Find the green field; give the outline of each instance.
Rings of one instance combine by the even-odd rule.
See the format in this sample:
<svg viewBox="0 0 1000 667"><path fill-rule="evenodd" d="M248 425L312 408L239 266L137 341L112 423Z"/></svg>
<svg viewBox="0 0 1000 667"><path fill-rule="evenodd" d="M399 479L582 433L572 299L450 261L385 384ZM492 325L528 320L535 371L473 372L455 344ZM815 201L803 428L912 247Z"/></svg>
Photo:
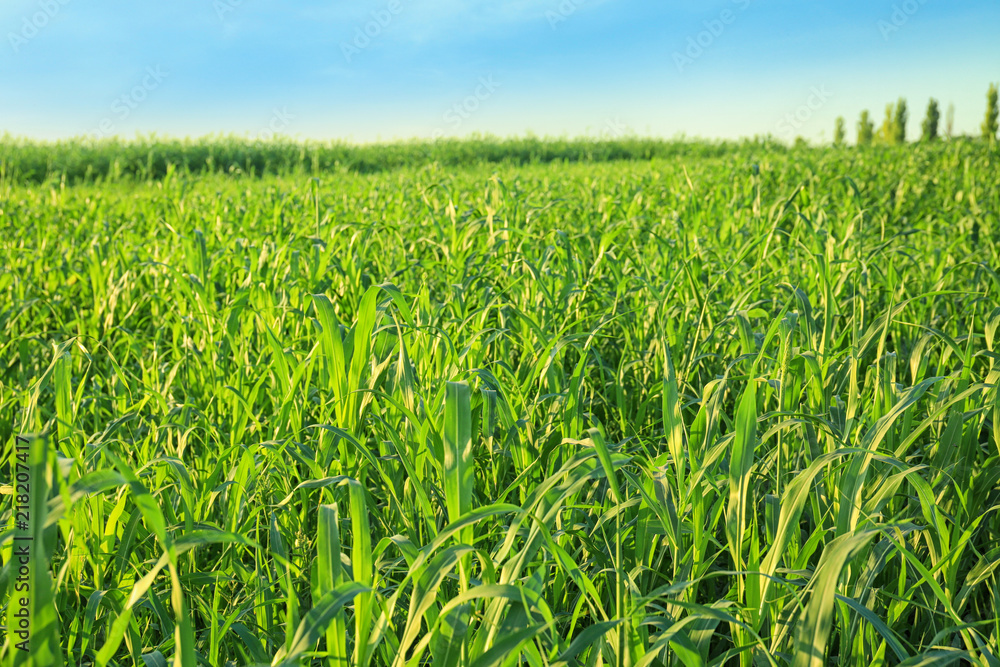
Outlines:
<svg viewBox="0 0 1000 667"><path fill-rule="evenodd" d="M0 604L9 632L28 617L34 664L101 665L559 666L1000 664L1000 148L960 139L927 145L839 149L740 144L494 142L356 148L165 143L33 145L7 140L0 145L0 433L6 456L4 490ZM27 664L11 633L0 654L2 664ZM15 554L30 542L26 579Z"/></svg>

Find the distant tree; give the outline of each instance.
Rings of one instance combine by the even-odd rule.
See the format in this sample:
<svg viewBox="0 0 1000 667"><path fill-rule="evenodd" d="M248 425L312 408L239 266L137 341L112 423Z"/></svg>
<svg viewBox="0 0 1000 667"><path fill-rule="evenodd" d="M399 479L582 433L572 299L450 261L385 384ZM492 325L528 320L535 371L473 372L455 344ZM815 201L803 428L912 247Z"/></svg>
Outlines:
<svg viewBox="0 0 1000 667"><path fill-rule="evenodd" d="M874 133L874 123L870 120L869 111L864 109L861 113L857 128L857 141L858 145L871 145Z"/></svg>
<svg viewBox="0 0 1000 667"><path fill-rule="evenodd" d="M892 141L894 134L893 124L894 114L894 107L891 103L886 106L883 122L878 131L878 138L879 142L888 144Z"/></svg>
<svg viewBox="0 0 1000 667"><path fill-rule="evenodd" d="M988 105L984 121L981 127L983 138L993 141L997 139L998 125L998 116L1000 116L1000 108L998 108L998 88L996 84L991 84L987 95Z"/></svg>
<svg viewBox="0 0 1000 667"><path fill-rule="evenodd" d="M836 119L835 125L834 140L834 146L843 146L845 142L846 136L845 122L844 118L841 116Z"/></svg>
<svg viewBox="0 0 1000 667"><path fill-rule="evenodd" d="M922 140L928 142L936 140L938 136L938 129L940 118L939 106L937 100L931 98L928 104L925 121L924 119L922 126Z"/></svg>
<svg viewBox="0 0 1000 667"><path fill-rule="evenodd" d="M906 127L908 119L908 114L906 100L900 97L895 108L895 113L892 126L893 132L893 143L900 144L904 144L906 140Z"/></svg>

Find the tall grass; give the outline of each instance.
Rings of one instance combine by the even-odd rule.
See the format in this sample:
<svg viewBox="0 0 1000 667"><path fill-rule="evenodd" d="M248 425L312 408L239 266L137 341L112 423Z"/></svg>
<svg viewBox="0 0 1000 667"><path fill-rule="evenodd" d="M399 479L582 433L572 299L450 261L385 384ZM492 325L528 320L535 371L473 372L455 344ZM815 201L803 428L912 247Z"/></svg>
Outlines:
<svg viewBox="0 0 1000 667"><path fill-rule="evenodd" d="M751 145L727 153L625 162L402 167L378 173L288 171L271 176L177 170L97 183L7 177L0 185L0 436L39 434L48 450L35 473L51 480L46 513L52 535L51 592L66 664L532 665L1000 665L1000 403L997 329L1000 325L1000 196L997 148L960 142L900 149L793 151ZM3 533L2 601L10 598L12 529ZM0 656L7 664L22 659L8 641Z"/></svg>
<svg viewBox="0 0 1000 667"><path fill-rule="evenodd" d="M620 160L719 157L735 151L765 147L778 152L782 145L770 137L742 141L662 140L635 136L615 139L600 138L546 139L530 136L506 139L481 135L466 139L415 140L388 143L350 144L341 142L297 141L286 137L264 142L237 136L215 136L182 140L140 135L133 140L80 138L50 142L39 142L7 136L0 137L0 177L18 183L42 184L47 182L96 183L159 179L178 172L189 176L205 173L252 176L281 175L315 176L342 172L372 174L435 163L448 168L481 164L523 165L556 162L603 162Z"/></svg>

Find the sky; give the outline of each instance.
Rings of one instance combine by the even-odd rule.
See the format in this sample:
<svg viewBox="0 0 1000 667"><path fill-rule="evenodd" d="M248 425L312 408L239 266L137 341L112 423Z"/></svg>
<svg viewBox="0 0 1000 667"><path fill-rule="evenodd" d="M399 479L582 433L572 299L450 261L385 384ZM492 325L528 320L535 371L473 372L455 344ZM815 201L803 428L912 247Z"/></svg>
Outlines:
<svg viewBox="0 0 1000 667"><path fill-rule="evenodd" d="M782 140L830 141L836 117L845 116L851 141L860 111L868 108L878 125L888 104L905 97L910 111L908 137L916 137L930 97L940 100L942 115L954 104L954 133L979 133L990 82L1000 82L1000 3L996 0L840 0L836 1L732 0L681 3L673 0L180 0L2 0L0 16L0 133L37 139L150 135L192 138L211 134L366 142L476 134L589 137L647 136L728 139L770 134Z"/></svg>

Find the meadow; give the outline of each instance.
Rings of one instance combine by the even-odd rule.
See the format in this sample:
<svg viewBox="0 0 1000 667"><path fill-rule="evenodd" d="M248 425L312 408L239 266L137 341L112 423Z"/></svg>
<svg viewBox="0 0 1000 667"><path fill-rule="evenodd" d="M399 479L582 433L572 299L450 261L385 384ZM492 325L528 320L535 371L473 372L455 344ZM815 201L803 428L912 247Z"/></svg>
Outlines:
<svg viewBox="0 0 1000 667"><path fill-rule="evenodd" d="M760 141L729 145L641 142L462 142L358 149L172 143L37 145L7 140L0 145L0 429L6 451L0 601L8 633L0 658L6 664L135 665L513 666L788 665L1000 665L1000 182L1000 148L971 140L860 148L787 148ZM21 618L30 618L30 655L14 633ZM28 571L19 565L20 538L32 538Z"/></svg>

